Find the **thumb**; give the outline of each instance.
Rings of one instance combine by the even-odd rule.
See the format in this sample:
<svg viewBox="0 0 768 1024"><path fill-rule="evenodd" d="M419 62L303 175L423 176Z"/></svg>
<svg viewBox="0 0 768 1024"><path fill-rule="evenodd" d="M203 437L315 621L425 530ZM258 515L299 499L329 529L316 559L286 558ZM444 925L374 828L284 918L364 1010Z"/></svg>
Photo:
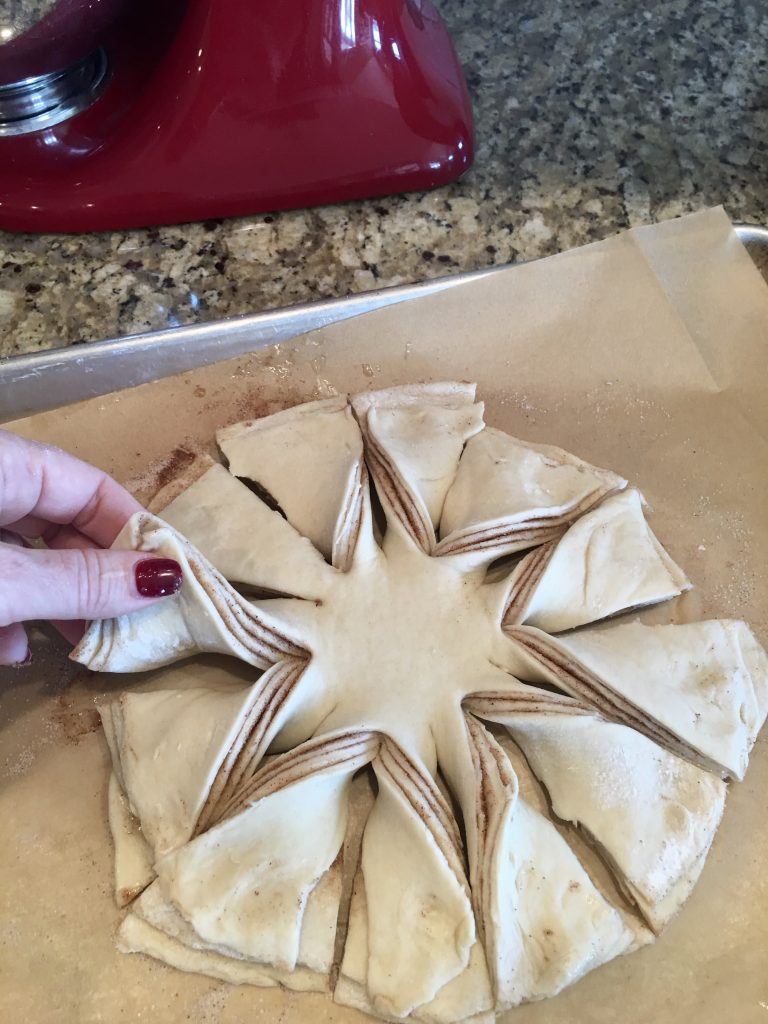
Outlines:
<svg viewBox="0 0 768 1024"><path fill-rule="evenodd" d="M178 562L170 559L148 557L145 553L113 550L89 549L52 550L26 549L0 544L0 626L32 619L95 619L108 618L145 608L154 599L177 593L182 583L182 571Z"/></svg>

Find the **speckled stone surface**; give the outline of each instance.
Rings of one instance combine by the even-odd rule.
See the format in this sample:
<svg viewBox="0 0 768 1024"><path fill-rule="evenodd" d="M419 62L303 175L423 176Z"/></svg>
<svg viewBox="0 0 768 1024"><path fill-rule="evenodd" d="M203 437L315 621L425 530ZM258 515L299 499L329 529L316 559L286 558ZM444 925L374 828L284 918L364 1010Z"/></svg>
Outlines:
<svg viewBox="0 0 768 1024"><path fill-rule="evenodd" d="M81 236L0 236L0 356L254 311L545 255L603 237L627 226L660 220L722 202L733 220L768 225L768 7L763 0L655 0L647 5L628 0L438 0L462 59L474 102L477 144L476 165L462 180L437 191L329 207L167 228Z"/></svg>

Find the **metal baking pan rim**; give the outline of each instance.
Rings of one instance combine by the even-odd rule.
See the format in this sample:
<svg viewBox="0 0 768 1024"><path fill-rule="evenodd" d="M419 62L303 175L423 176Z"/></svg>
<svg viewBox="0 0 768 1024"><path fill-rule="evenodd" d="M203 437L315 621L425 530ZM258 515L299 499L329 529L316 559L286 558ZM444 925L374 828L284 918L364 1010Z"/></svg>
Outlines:
<svg viewBox="0 0 768 1024"><path fill-rule="evenodd" d="M0 423L166 377L286 341L313 330L380 308L431 294L498 273L514 264L478 270L408 285L380 289L351 296L324 300L234 317L10 357L0 360ZM736 224L734 228L755 261L765 266L768 279L768 227Z"/></svg>
<svg viewBox="0 0 768 1024"><path fill-rule="evenodd" d="M248 353L257 349L289 340L316 329L378 309L428 295L494 274L508 267L498 266L418 283L375 290L353 295L117 338L51 349L41 352L0 358L0 423L141 384Z"/></svg>

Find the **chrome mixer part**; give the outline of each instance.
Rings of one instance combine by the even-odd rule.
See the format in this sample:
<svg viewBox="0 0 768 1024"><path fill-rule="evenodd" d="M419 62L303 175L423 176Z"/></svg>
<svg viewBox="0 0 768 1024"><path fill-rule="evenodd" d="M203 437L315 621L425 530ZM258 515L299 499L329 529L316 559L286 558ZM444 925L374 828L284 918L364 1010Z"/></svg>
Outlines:
<svg viewBox="0 0 768 1024"><path fill-rule="evenodd" d="M105 50L99 49L61 71L23 79L13 83L0 85L0 137L26 134L50 127L64 121L87 108L100 94L106 82L108 73L108 62Z"/></svg>

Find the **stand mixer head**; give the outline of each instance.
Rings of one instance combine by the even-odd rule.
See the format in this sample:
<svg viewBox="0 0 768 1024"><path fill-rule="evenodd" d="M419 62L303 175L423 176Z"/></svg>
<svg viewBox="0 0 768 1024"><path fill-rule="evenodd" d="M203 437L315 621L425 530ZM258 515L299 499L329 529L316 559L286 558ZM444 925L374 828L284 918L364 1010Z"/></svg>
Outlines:
<svg viewBox="0 0 768 1024"><path fill-rule="evenodd" d="M0 229L41 231L86 231L170 223L361 198L440 185L462 174L473 160L471 109L461 69L445 26L429 0L282 0L279 5L237 0L0 0Z"/></svg>

